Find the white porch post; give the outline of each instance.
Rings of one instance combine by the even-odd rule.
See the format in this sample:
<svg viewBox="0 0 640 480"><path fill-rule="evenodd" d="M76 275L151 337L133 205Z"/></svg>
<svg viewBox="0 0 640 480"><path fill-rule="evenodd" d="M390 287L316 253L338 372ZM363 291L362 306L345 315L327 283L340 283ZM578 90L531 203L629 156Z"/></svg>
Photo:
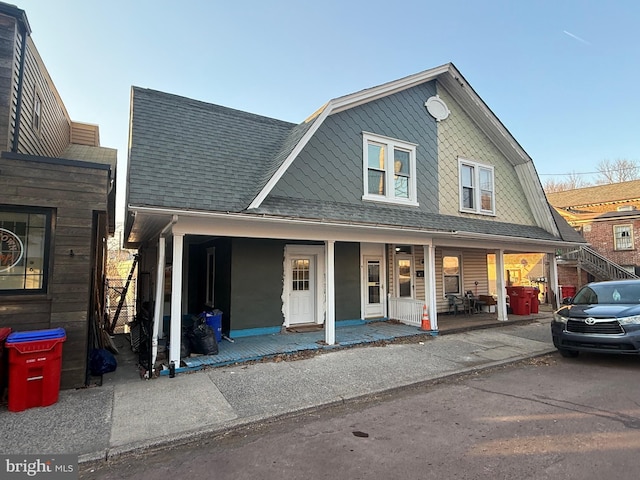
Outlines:
<svg viewBox="0 0 640 480"><path fill-rule="evenodd" d="M326 308L325 331L325 342L329 345L335 345L335 241L329 240L325 242L326 276Z"/></svg>
<svg viewBox="0 0 640 480"><path fill-rule="evenodd" d="M497 317L499 321L507 321L506 293L504 259L504 250L499 250L495 252L496 258L496 275L497 301Z"/></svg>
<svg viewBox="0 0 640 480"><path fill-rule="evenodd" d="M424 264L425 274L424 278L425 284L425 303L427 307L432 330L438 331L436 297L435 261L435 247L428 245L423 245L424 253Z"/></svg>
<svg viewBox="0 0 640 480"><path fill-rule="evenodd" d="M549 277L548 287L553 293L551 301L553 310L560 308L560 304L562 300L560 296L558 281L558 277L557 260L555 254L548 254L549 260Z"/></svg>
<svg viewBox="0 0 640 480"><path fill-rule="evenodd" d="M165 252L166 238L161 236L158 242L158 254L156 272L155 293L154 297L155 301L153 316L152 353L152 364L150 367L149 378L153 370L153 365L155 365L157 354L159 327L163 317L163 309L164 297L163 299L164 284Z"/></svg>
<svg viewBox="0 0 640 480"><path fill-rule="evenodd" d="M171 315L170 338L170 351L169 362L174 364L176 368L180 366L181 335L182 313L182 281L183 259L183 252L184 234L174 234L173 239L172 268L171 299Z"/></svg>

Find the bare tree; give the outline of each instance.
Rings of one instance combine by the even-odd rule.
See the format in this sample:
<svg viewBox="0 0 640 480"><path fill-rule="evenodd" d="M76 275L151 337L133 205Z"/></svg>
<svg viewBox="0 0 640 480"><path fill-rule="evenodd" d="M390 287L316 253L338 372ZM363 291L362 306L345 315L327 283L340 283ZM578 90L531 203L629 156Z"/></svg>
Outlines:
<svg viewBox="0 0 640 480"><path fill-rule="evenodd" d="M590 186L590 183L585 181L579 173L574 171L566 175L564 180L557 180L553 178L546 180L543 186L544 191L547 193L554 193Z"/></svg>
<svg viewBox="0 0 640 480"><path fill-rule="evenodd" d="M611 160L606 159L599 162L597 166L599 177L597 181L600 184L608 184L624 182L639 179L640 177L640 166L636 160L621 159Z"/></svg>
<svg viewBox="0 0 640 480"><path fill-rule="evenodd" d="M543 188L546 193L555 193L567 190L566 182L559 181L553 178L551 178L544 181Z"/></svg>

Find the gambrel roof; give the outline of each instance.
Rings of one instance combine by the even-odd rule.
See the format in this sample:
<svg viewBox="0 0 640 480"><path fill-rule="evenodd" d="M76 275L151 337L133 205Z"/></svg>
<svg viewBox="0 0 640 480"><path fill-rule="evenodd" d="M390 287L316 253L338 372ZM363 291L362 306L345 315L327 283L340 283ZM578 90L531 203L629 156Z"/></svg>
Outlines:
<svg viewBox="0 0 640 480"><path fill-rule="evenodd" d="M546 241L583 241L571 234L572 229L558 229L558 221L565 222L554 215L545 198L541 185L530 157L469 85L454 65L451 63L375 87L331 100L301 124L295 124L153 90L133 87L130 132L131 140L126 204L130 214L127 223L127 236L131 245L147 240L166 225L167 216L189 212L267 216L343 224L383 225L410 228L431 232L465 232ZM538 226L527 226L459 216L430 215L395 206L364 202L358 206L279 197L271 193L274 187L329 116L435 80L450 93L507 160L513 165ZM137 220L132 217L137 212L141 214Z"/></svg>

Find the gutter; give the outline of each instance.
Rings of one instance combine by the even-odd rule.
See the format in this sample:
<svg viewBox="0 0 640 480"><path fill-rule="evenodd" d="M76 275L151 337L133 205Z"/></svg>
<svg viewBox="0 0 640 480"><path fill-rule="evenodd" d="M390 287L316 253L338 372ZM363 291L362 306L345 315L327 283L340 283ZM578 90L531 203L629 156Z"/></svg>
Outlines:
<svg viewBox="0 0 640 480"><path fill-rule="evenodd" d="M162 289L165 283L161 280L164 276L165 258L165 247L164 238L171 229L178 221L178 215L173 215L172 220L160 231L159 238L158 269L156 281L155 303L153 315L152 338L152 345L151 360L148 373L148 378L151 378L157 357L159 329L160 317L162 313Z"/></svg>
<svg viewBox="0 0 640 480"><path fill-rule="evenodd" d="M229 212L224 213L180 210L176 209L162 209L141 206L135 207L130 205L128 210L136 214L172 215L174 219L178 216L189 218L232 219L246 222L283 223L298 225L317 225L329 227L341 227L355 229L364 229L371 228L396 232L400 231L408 233L414 233L422 235L431 235L438 238L469 240L488 240L500 238L502 242L516 243L514 239L518 239L522 242L533 243L555 247L565 247L569 245L579 246L585 244L581 242L570 242L559 239L555 240L533 239L526 237L507 237L487 234L468 232L462 232L454 230L430 230L424 228L357 223L333 222L324 220L304 219L297 219L281 216L268 216L264 214L248 214ZM173 225L171 222L165 229Z"/></svg>

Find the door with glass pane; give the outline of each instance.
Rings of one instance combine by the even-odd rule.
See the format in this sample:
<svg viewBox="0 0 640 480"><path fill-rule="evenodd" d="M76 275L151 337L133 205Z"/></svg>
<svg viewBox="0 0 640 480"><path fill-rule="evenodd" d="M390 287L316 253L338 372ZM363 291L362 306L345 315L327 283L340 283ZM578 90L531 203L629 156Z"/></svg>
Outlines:
<svg viewBox="0 0 640 480"><path fill-rule="evenodd" d="M403 298L413 298L413 260L412 256L406 255L396 255L396 296Z"/></svg>
<svg viewBox="0 0 640 480"><path fill-rule="evenodd" d="M365 318L384 317L384 290L382 266L382 257L364 257L364 263L365 267L364 271L365 289L365 310L364 314Z"/></svg>
<svg viewBox="0 0 640 480"><path fill-rule="evenodd" d="M315 256L302 255L290 257L289 263L290 273L290 283L289 324L294 324L311 323L315 322L315 312L316 308L315 301Z"/></svg>

